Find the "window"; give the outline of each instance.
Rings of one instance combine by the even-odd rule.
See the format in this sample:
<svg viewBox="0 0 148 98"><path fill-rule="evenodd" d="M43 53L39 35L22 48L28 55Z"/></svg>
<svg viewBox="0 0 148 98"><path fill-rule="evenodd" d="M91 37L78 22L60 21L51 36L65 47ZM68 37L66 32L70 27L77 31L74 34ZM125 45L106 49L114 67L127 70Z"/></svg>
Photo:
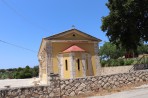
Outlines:
<svg viewBox="0 0 148 98"><path fill-rule="evenodd" d="M88 63L87 65L87 71L88 69Z"/></svg>
<svg viewBox="0 0 148 98"><path fill-rule="evenodd" d="M88 60L86 60L86 65L88 71Z"/></svg>
<svg viewBox="0 0 148 98"><path fill-rule="evenodd" d="M65 61L65 66L66 72L68 69L68 63L66 59Z"/></svg>
<svg viewBox="0 0 148 98"><path fill-rule="evenodd" d="M80 71L80 61L81 60L77 59L78 70Z"/></svg>
<svg viewBox="0 0 148 98"><path fill-rule="evenodd" d="M75 34L73 34L73 37L75 37Z"/></svg>

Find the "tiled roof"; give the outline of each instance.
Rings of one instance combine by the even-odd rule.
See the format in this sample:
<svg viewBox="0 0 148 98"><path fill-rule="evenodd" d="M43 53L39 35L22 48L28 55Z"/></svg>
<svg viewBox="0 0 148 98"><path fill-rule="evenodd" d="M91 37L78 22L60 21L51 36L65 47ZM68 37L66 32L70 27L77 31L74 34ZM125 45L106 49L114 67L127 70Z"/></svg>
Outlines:
<svg viewBox="0 0 148 98"><path fill-rule="evenodd" d="M72 46L63 51L63 53L74 52L85 52L85 50L75 45Z"/></svg>

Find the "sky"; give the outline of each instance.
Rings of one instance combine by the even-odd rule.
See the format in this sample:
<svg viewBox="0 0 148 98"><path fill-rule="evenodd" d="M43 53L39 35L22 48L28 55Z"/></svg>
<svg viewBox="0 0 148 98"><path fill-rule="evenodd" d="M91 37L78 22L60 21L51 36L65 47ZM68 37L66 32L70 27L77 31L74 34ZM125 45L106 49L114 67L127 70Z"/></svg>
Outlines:
<svg viewBox="0 0 148 98"><path fill-rule="evenodd" d="M31 67L38 65L39 65L37 55L41 42L42 38L46 37L71 29L74 24L75 28L98 38L102 40L101 44L99 45L103 45L104 41L108 41L108 39L105 35L105 32L101 31L100 27L102 23L101 20L103 16L107 16L109 14L109 10L108 9L105 5L108 1L109 0L0 0L0 69L2 69L24 67L28 65ZM30 51L26 49L30 49L32 51ZM10 44L3 43L6 42ZM9 45L12 44L14 45Z"/></svg>

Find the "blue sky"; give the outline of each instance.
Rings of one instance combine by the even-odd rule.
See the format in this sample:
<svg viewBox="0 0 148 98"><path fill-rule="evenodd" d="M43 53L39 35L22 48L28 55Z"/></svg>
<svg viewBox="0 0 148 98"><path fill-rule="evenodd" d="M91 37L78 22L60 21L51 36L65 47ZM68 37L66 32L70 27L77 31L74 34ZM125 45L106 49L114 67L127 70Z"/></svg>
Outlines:
<svg viewBox="0 0 148 98"><path fill-rule="evenodd" d="M104 41L108 41L108 39L105 35L105 33L101 31L100 27L102 23L101 22L101 17L105 16L109 14L109 11L105 5L105 3L109 0L0 0L0 40L1 40L17 45L36 51L36 52L27 51L27 50L19 48L0 42L0 69L5 68L11 68L24 67L28 65L32 67L39 64L38 62L37 53L39 49L40 44L43 37L47 37L57 33L59 33L69 29L71 29L72 25L75 25L75 28L92 35L98 38L102 39L102 42L99 44L102 45Z"/></svg>

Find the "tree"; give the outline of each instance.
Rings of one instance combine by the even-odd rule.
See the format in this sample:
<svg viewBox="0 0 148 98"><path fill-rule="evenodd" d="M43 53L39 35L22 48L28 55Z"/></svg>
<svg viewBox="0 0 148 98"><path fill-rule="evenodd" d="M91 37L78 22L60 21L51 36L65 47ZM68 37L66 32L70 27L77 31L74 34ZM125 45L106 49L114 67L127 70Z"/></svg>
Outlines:
<svg viewBox="0 0 148 98"><path fill-rule="evenodd" d="M108 32L106 34L108 37L110 41L110 42L115 43L118 47L119 45L126 49L127 52L134 51L136 51L138 46L139 46L141 41L147 42L148 40L148 1L146 0L108 0L108 3L105 5L109 8L110 12L108 16L102 18L102 24L101 28L104 32Z"/></svg>
<svg viewBox="0 0 148 98"><path fill-rule="evenodd" d="M32 70L33 76L34 77L38 76L39 74L39 66L34 66Z"/></svg>
<svg viewBox="0 0 148 98"><path fill-rule="evenodd" d="M146 44L140 44L142 45L138 46L138 54L148 54L148 45Z"/></svg>
<svg viewBox="0 0 148 98"><path fill-rule="evenodd" d="M109 42L105 42L103 46L101 46L99 50L100 51L99 55L100 53L101 59L116 59L123 56L125 51L124 50L124 49L117 48L116 45Z"/></svg>

